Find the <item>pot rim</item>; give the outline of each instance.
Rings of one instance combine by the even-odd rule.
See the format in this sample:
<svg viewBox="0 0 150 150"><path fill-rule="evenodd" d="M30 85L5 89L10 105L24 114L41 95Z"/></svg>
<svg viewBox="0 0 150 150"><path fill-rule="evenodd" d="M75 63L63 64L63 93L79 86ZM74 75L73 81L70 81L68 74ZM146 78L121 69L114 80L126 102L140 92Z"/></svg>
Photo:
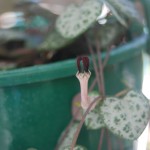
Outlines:
<svg viewBox="0 0 150 150"><path fill-rule="evenodd" d="M9 86L19 85L23 84L27 84L44 81L51 80L55 80L55 79L67 77L75 75L77 71L76 64L76 60L74 59L68 59L70 60L66 60L53 63L34 66L22 68L20 68L12 70L1 71L0 74L0 87ZM146 48L147 44L147 39L148 39L146 35L143 35L138 38L126 44L112 50L110 54L110 58L107 64L115 64L123 61L133 57L141 53L142 50ZM106 54L107 53L103 53L102 56L103 60L105 58ZM91 66L91 70L93 67L94 66Z"/></svg>

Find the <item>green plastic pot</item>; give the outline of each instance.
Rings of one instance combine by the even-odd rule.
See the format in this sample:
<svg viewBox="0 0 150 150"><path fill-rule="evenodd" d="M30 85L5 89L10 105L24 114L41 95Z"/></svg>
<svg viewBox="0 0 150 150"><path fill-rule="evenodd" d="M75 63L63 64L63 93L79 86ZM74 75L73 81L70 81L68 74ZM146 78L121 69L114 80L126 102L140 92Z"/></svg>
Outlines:
<svg viewBox="0 0 150 150"><path fill-rule="evenodd" d="M80 91L79 83L75 76L77 70L76 65L75 59L45 65L37 66L26 68L0 72L0 150L26 150L30 148L35 148L38 150L54 150L59 137L61 133L69 122L71 118L71 102L74 95ZM105 77L106 89L107 94L114 94L119 91L125 88L124 80L125 82L130 78L134 79L134 85L137 89L141 89L142 75L142 57L141 53L143 49L145 49L147 37L143 36L138 39L111 52L110 59L106 68L104 72ZM80 136L78 142L86 146L91 150L95 150L97 146L98 138L92 138L97 136L101 133L94 131L87 131L83 129ZM132 149L131 143L125 140L125 148L128 150ZM103 150L106 150L107 143L103 145ZM114 142L114 138L112 138L114 147L117 145ZM94 76L94 73L90 80L91 83ZM103 58L106 56L103 54ZM91 69L93 68L91 65Z"/></svg>

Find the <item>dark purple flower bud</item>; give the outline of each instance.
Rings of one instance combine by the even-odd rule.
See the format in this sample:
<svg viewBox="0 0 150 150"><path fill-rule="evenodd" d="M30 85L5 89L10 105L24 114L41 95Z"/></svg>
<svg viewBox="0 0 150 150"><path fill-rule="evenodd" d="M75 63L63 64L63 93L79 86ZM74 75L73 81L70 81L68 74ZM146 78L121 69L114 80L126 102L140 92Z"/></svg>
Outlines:
<svg viewBox="0 0 150 150"><path fill-rule="evenodd" d="M77 67L79 72L81 72L81 69L80 62L82 59L81 55L80 57L77 57Z"/></svg>
<svg viewBox="0 0 150 150"><path fill-rule="evenodd" d="M85 56L85 57L82 58L84 70L86 72L90 71L89 70L89 58Z"/></svg>
<svg viewBox="0 0 150 150"><path fill-rule="evenodd" d="M81 57L81 56L77 58L77 63L78 71L80 72L84 71L82 72L88 72L89 70L89 58L86 56ZM83 69L81 66L80 62L84 63L83 64Z"/></svg>

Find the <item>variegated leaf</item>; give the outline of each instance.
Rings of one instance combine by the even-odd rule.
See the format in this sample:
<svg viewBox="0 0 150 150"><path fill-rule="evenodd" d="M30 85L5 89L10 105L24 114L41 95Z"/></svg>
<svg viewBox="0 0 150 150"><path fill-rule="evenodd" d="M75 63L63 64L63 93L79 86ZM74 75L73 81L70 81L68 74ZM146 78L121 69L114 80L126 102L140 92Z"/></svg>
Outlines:
<svg viewBox="0 0 150 150"><path fill-rule="evenodd" d="M100 105L99 107L100 104L98 104L94 109L89 112L85 119L85 124L88 129L95 129L93 130L98 129L104 127L103 118L104 117L100 114L99 109ZM94 91L92 92L91 93L90 91L89 96L91 100L91 103L97 96L98 98L99 93L98 95L98 92Z"/></svg>
<svg viewBox="0 0 150 150"><path fill-rule="evenodd" d="M70 146L72 142L73 138L79 124L79 122L78 124L77 122L73 124L69 130L69 131L62 144L60 145L59 150L68 150L66 148ZM60 139L61 139L65 131L64 131L61 136Z"/></svg>
<svg viewBox="0 0 150 150"><path fill-rule="evenodd" d="M93 129L93 130L101 128L105 126L104 122L103 121L103 117L100 113L97 107L95 109L91 110L87 116L86 115L85 124L86 125L88 129Z"/></svg>
<svg viewBox="0 0 150 150"><path fill-rule="evenodd" d="M96 22L97 17L100 15L102 7L102 3L97 2L99 1L93 0L85 0L81 6L74 5L70 5L64 13L59 16L56 22L56 26L57 30L61 33L62 36L66 38L70 38L72 39L77 37L84 32L95 22Z"/></svg>
<svg viewBox="0 0 150 150"><path fill-rule="evenodd" d="M74 40L67 39L63 37L55 30L54 31L50 33L43 43L39 46L39 50L56 50L61 48L67 45L68 44L69 44Z"/></svg>
<svg viewBox="0 0 150 150"><path fill-rule="evenodd" d="M150 108L149 101L140 93L134 92L136 91L129 91L125 97L120 99L115 97L109 97L105 99L100 109L104 119L105 126L113 133L123 138L130 140L135 140L141 135L145 128L150 118Z"/></svg>

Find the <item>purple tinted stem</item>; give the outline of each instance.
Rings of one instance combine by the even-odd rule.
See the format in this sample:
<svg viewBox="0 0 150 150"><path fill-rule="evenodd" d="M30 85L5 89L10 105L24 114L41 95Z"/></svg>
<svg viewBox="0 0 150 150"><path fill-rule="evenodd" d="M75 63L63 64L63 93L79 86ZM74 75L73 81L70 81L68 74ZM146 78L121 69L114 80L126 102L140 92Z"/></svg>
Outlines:
<svg viewBox="0 0 150 150"><path fill-rule="evenodd" d="M105 133L105 129L102 129L100 135L100 139L98 147L98 150L101 150L102 145L103 141L104 133Z"/></svg>
<svg viewBox="0 0 150 150"><path fill-rule="evenodd" d="M59 148L64 141L67 135L68 134L71 127L74 123L75 122L75 118L77 116L80 110L80 108L76 111L75 115L76 116L72 118L70 122L65 130L65 131L60 140L56 146L55 150L59 150Z"/></svg>
<svg viewBox="0 0 150 150"><path fill-rule="evenodd" d="M70 150L73 150L76 144L77 139L79 135L79 134L84 122L87 115L90 111L93 105L99 100L101 100L101 97L97 97L89 106L83 116L79 124L74 136L71 146Z"/></svg>

